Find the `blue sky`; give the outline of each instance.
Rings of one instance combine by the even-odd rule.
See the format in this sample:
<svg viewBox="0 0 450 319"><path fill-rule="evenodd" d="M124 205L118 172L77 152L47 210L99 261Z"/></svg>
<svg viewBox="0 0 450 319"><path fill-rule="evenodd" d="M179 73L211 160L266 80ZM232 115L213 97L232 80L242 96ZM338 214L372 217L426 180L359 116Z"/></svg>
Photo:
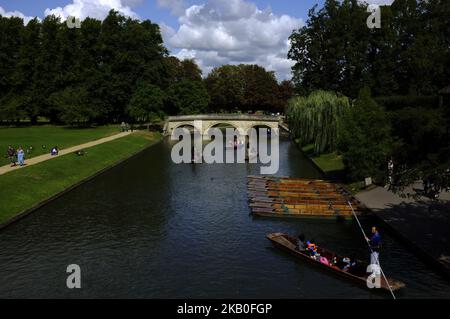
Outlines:
<svg viewBox="0 0 450 319"><path fill-rule="evenodd" d="M182 58L194 58L201 67L205 75L213 68L222 64L254 63L259 64L276 73L279 80L290 78L290 70L292 63L286 56L289 49L288 38L292 31L302 26L307 19L308 10L315 4L322 5L323 0L0 0L0 14L7 16L23 16L25 21L31 17L37 16L42 19L48 14L58 15L64 20L69 14L83 18L90 16L101 19L113 8L126 15L141 19L149 19L160 25L165 43L173 55Z"/></svg>
<svg viewBox="0 0 450 319"><path fill-rule="evenodd" d="M43 17L45 9L49 8L62 7L72 2L69 0L0 0L0 7L2 7L7 11L19 11L28 16L36 16ZM323 0L257 0L252 2L262 9L270 6L275 14L289 14L306 20L308 11L314 4L322 4ZM162 8L158 5L156 0L144 0L140 1L136 1L137 5L133 10L138 13L140 17L151 20L155 22L159 22L163 21L174 26L177 26L177 18L170 14L170 10L166 8ZM190 0L186 3L193 4L200 4L206 1L198 1Z"/></svg>

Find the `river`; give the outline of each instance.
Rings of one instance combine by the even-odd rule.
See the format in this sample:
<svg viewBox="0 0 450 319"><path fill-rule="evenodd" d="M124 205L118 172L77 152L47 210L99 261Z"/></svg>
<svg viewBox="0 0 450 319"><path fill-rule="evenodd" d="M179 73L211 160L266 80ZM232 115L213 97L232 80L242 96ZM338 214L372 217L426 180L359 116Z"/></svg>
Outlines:
<svg viewBox="0 0 450 319"><path fill-rule="evenodd" d="M302 231L320 245L344 254L354 253L361 258L368 258L367 247L354 221L340 222L315 219L304 220L257 218L249 215L246 190L246 175L259 173L258 164L173 164L170 157L171 142L166 139L129 160L59 198L17 223L0 232L0 297L57 298L135 297L143 298L390 298L389 294L374 293L303 263L274 248L265 237L267 233L281 231L295 235ZM384 239L381 263L386 274L406 283L406 288L397 295L401 298L413 298L450 297L450 285L387 234L382 234ZM313 166L286 137L280 140L280 169L278 175L311 178L320 176ZM66 266L77 263L81 268L81 289L67 289L66 284ZM363 223L367 228L372 224L366 219Z"/></svg>

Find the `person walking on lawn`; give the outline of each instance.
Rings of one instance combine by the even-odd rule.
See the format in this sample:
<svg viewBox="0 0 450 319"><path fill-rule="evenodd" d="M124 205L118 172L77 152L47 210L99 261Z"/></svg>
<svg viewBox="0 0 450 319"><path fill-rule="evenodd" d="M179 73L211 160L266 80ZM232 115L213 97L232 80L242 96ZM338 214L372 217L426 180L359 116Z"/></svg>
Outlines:
<svg viewBox="0 0 450 319"><path fill-rule="evenodd" d="M8 147L8 148L7 152L8 158L11 164L11 167L16 166L16 161L15 159L16 153L14 149L10 144Z"/></svg>
<svg viewBox="0 0 450 319"><path fill-rule="evenodd" d="M23 149L21 148L23 147L19 147L19 149L17 151L17 159L20 166L23 166L24 164L24 158L25 154Z"/></svg>

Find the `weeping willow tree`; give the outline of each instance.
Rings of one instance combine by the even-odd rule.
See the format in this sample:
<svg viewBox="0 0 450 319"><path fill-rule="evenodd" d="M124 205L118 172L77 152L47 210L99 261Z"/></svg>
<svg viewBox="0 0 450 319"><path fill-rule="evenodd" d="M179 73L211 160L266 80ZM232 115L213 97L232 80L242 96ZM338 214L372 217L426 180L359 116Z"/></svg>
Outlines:
<svg viewBox="0 0 450 319"><path fill-rule="evenodd" d="M316 91L311 93L308 97L296 97L290 100L289 104L286 111L290 127L295 138L299 140L300 145L314 144L314 152L317 154L336 150L339 125L339 120L346 108L349 108L349 101L347 97L343 96L337 96L334 92L320 91Z"/></svg>

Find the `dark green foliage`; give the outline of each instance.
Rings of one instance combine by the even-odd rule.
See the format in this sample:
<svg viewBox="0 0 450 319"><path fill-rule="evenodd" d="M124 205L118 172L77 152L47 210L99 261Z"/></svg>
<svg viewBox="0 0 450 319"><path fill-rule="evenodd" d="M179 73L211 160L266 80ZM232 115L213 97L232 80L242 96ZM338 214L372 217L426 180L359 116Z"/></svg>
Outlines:
<svg viewBox="0 0 450 319"><path fill-rule="evenodd" d="M206 111L210 100L208 93L202 82L195 81L183 80L173 85L168 89L167 98L167 102L171 111L175 114L180 114L184 115L193 114L198 114Z"/></svg>
<svg viewBox="0 0 450 319"><path fill-rule="evenodd" d="M371 87L375 96L410 95L435 95L438 90L447 85L450 77L450 2L445 0L418 1L414 0L395 0L391 6L381 6L381 29L369 29L366 24L367 17L366 6L362 1L350 0L339 1L327 0L319 11L316 6L310 10L306 26L293 32L290 38L292 46L288 56L296 62L293 68L295 83L299 92L305 93L320 89L337 91L354 98L359 89L365 86Z"/></svg>
<svg viewBox="0 0 450 319"><path fill-rule="evenodd" d="M347 177L352 181L361 180L366 177L373 177L379 182L383 182L387 166L387 162L392 150L391 128L385 111L370 96L370 90L364 87L360 92L354 105L345 112L341 120L338 141L338 150L342 154L344 163L347 170Z"/></svg>
<svg viewBox="0 0 450 319"><path fill-rule="evenodd" d="M134 93L127 108L128 113L135 121L142 122L146 122L150 120L153 116L158 116L162 113L163 109L165 96L163 91L158 87L154 85L141 85Z"/></svg>
<svg viewBox="0 0 450 319"><path fill-rule="evenodd" d="M58 118L65 123L82 126L93 122L93 121L98 115L98 109L90 107L89 101L91 100L89 94L85 88L80 86L70 86L65 89L52 94L49 99L50 104L54 110L58 110Z"/></svg>
<svg viewBox="0 0 450 319"><path fill-rule="evenodd" d="M450 185L450 176L449 172L450 164L450 155L449 138L446 125L447 119L445 114L446 110L442 109L412 108L409 107L389 113L392 124L393 134L397 139L393 152L393 156L396 161L395 176L395 183L391 186L395 190L402 190L405 185L409 185L419 179L432 181L433 187L427 190L425 195L433 198L438 192L443 190Z"/></svg>
<svg viewBox="0 0 450 319"><path fill-rule="evenodd" d="M216 112L232 112L237 110L248 111L262 110L276 112L283 112L288 100L293 96L293 89L289 81L284 81L279 85L273 72L266 71L263 67L256 65L224 65L213 69L205 80L206 86L211 97L210 110Z"/></svg>
<svg viewBox="0 0 450 319"><path fill-rule="evenodd" d="M342 115L349 107L349 100L345 97L338 97L334 92L317 91L312 93L307 97L297 97L292 99L289 103L286 112L290 127L295 138L299 140L300 146L304 146L313 143L314 145L314 153L318 155L325 152L331 152L336 150L337 138L339 134L339 122Z"/></svg>
<svg viewBox="0 0 450 319"><path fill-rule="evenodd" d="M382 106L388 111L392 111L408 107L421 107L429 109L437 108L439 105L439 96L382 96L373 99Z"/></svg>
<svg viewBox="0 0 450 319"><path fill-rule="evenodd" d="M189 110L205 110L204 102L209 100L202 89L201 71L194 60L179 61L175 58L169 58L160 33L159 26L148 21L140 21L125 17L112 10L103 21L87 18L81 24L81 28L68 28L65 22L53 16L48 16L41 22L36 19L31 20L25 27L21 18L5 18L0 16L0 121L17 121L27 118L35 122L40 115L55 123L81 124L117 122L128 119L129 114L136 120L147 120L152 113L170 112L164 108L164 93L171 86L182 81L196 82L196 84L183 83L182 88L193 88L196 95L192 99L201 102L198 108L193 106L188 97L178 88L177 94L184 96L188 104L184 106L181 98L176 104L177 110L185 112ZM150 105L144 106L147 101Z"/></svg>
<svg viewBox="0 0 450 319"><path fill-rule="evenodd" d="M213 69L205 80L206 86L211 98L210 110L215 111L227 111L229 112L238 109L244 105L244 94L243 90L244 84L244 80L239 67L230 65L225 65L214 69Z"/></svg>

